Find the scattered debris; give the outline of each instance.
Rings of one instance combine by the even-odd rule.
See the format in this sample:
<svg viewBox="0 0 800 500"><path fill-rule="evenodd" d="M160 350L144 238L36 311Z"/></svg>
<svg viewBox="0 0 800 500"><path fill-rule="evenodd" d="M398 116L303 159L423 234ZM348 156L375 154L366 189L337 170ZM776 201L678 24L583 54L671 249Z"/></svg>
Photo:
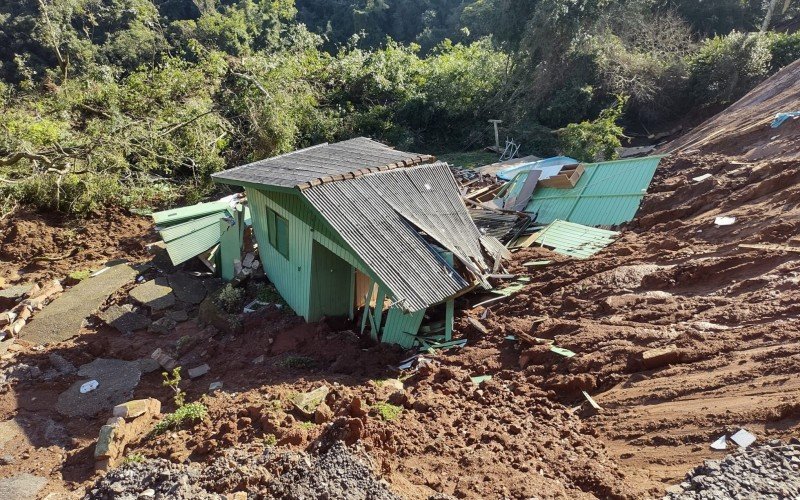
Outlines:
<svg viewBox="0 0 800 500"><path fill-rule="evenodd" d="M717 226L725 226L732 225L736 222L736 218L734 217L723 216L719 216L715 218L714 223Z"/></svg>
<svg viewBox="0 0 800 500"><path fill-rule="evenodd" d="M587 258L595 254L614 242L620 233L586 226L560 220L555 220L542 230L535 234L534 244L551 249L557 253L578 258Z"/></svg>
<svg viewBox="0 0 800 500"><path fill-rule="evenodd" d="M791 112L785 112L776 114L775 118L771 124L771 128L777 128L781 126L784 122L790 119L795 119L800 117L800 111L793 111Z"/></svg>
<svg viewBox="0 0 800 500"><path fill-rule="evenodd" d="M166 353L161 348L157 348L151 355L151 358L157 362L158 362L161 367L168 371L172 371L177 365L177 361Z"/></svg>
<svg viewBox="0 0 800 500"><path fill-rule="evenodd" d="M313 418L317 409L324 401L330 390L327 386L324 385L309 392L296 394L291 401L295 409L296 409L305 417L309 419Z"/></svg>
<svg viewBox="0 0 800 500"><path fill-rule="evenodd" d="M477 320L471 317L467 317L467 322L481 333L485 335L489 332L487 328Z"/></svg>
<svg viewBox="0 0 800 500"><path fill-rule="evenodd" d="M581 391L583 396L594 410L598 411L602 410L602 407L585 391Z"/></svg>
<svg viewBox="0 0 800 500"><path fill-rule="evenodd" d="M217 382L212 382L209 386L209 392L211 392L222 389L224 385L222 381L215 381Z"/></svg>
<svg viewBox="0 0 800 500"><path fill-rule="evenodd" d="M546 266L552 263L552 261L550 260L538 260L534 261L530 261L523 263L523 266L530 267L535 267Z"/></svg>
<svg viewBox="0 0 800 500"><path fill-rule="evenodd" d="M202 376L206 374L210 371L210 366L207 364L203 364L193 368L188 369L188 374L191 379L197 378Z"/></svg>
<svg viewBox="0 0 800 500"><path fill-rule="evenodd" d="M741 429L731 436L731 440L742 448L747 448L751 445L756 441L756 437L751 433L744 429Z"/></svg>
<svg viewBox="0 0 800 500"><path fill-rule="evenodd" d="M85 394L95 390L98 386L99 384L97 380L92 380L85 383L80 386L80 393Z"/></svg>
<svg viewBox="0 0 800 500"><path fill-rule="evenodd" d="M147 307L153 312L155 312L172 307L176 304L176 298L166 278L161 277L146 282L133 288L130 292L130 297L140 304Z"/></svg>
<svg viewBox="0 0 800 500"><path fill-rule="evenodd" d="M100 430L98 440L94 450L95 470L107 471L120 465L124 457L125 448L129 442L136 440L151 429L155 418L160 415L161 404L157 399L149 398L148 399L131 401L114 407L113 415Z"/></svg>
<svg viewBox="0 0 800 500"><path fill-rule="evenodd" d="M642 364L646 369L650 370L658 368L678 362L680 357L680 353L675 345L670 345L665 347L648 350L642 353Z"/></svg>
<svg viewBox="0 0 800 500"><path fill-rule="evenodd" d="M474 385L479 386L484 382L488 381L492 379L492 375L482 375L478 376L474 376L470 377L471 380Z"/></svg>
<svg viewBox="0 0 800 500"><path fill-rule="evenodd" d="M727 441L727 439L725 435L723 435L713 442L710 446L712 449L720 451L725 450L728 448Z"/></svg>
<svg viewBox="0 0 800 500"><path fill-rule="evenodd" d="M693 178L691 179L696 183L698 183L703 181L712 177L712 175L713 174L707 173Z"/></svg>

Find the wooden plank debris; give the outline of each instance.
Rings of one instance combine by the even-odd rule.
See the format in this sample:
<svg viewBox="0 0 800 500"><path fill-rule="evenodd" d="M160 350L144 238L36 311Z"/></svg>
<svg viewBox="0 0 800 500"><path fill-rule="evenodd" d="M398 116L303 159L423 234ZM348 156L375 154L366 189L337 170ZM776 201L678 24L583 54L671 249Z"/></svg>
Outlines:
<svg viewBox="0 0 800 500"><path fill-rule="evenodd" d="M773 251L779 251L796 253L800 253L800 247L795 247L787 245L775 244L739 244L738 247L744 249L762 250Z"/></svg>

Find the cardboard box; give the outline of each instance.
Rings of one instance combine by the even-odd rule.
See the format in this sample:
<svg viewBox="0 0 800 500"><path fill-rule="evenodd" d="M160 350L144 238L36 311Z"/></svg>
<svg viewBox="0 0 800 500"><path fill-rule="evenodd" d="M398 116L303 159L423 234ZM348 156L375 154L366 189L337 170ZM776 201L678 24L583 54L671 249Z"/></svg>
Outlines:
<svg viewBox="0 0 800 500"><path fill-rule="evenodd" d="M558 175L539 181L539 186L566 189L573 189L585 171L583 164L565 165Z"/></svg>

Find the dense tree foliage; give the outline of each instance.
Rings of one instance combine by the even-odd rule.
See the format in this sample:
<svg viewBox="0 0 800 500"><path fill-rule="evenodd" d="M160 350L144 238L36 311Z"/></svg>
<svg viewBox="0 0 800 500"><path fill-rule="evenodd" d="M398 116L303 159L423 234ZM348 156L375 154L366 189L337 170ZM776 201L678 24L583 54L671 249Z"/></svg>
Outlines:
<svg viewBox="0 0 800 500"><path fill-rule="evenodd" d="M400 147L430 151L477 149L491 141L487 118L503 118L504 133L522 142L524 151L541 155L566 152L584 159L613 156L624 129L666 128L667 122L684 119L686 110L707 114L733 101L777 69L800 57L800 35L758 31L764 17L765 2L751 0L327 0L0 0L0 217L18 202L82 214L106 202L138 207L202 198L212 187L208 177L214 171L315 143L366 134ZM788 2L774 14L773 27L797 17L800 2Z"/></svg>

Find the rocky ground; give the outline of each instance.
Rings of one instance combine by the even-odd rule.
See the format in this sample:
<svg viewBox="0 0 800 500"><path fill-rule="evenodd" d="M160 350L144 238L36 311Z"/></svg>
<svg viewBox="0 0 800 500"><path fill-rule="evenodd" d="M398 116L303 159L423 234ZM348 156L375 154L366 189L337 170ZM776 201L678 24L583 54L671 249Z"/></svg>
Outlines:
<svg viewBox="0 0 800 500"><path fill-rule="evenodd" d="M363 452L354 451L340 442L334 444L323 453L312 455L302 452L277 452L274 448L260 449L228 449L208 465L178 464L162 459L157 459L128 463L108 474L87 491L86 500L162 498L193 500L234 498L276 498L283 499L322 498L345 500L392 500L400 498L390 491L389 486L374 475Z"/></svg>
<svg viewBox="0 0 800 500"><path fill-rule="evenodd" d="M768 445L742 451L728 456L721 460L709 460L689 473L684 481L668 490L667 499L749 499L753 498L774 499L787 499L800 497L800 441L794 440L792 444L785 445L773 440Z"/></svg>

